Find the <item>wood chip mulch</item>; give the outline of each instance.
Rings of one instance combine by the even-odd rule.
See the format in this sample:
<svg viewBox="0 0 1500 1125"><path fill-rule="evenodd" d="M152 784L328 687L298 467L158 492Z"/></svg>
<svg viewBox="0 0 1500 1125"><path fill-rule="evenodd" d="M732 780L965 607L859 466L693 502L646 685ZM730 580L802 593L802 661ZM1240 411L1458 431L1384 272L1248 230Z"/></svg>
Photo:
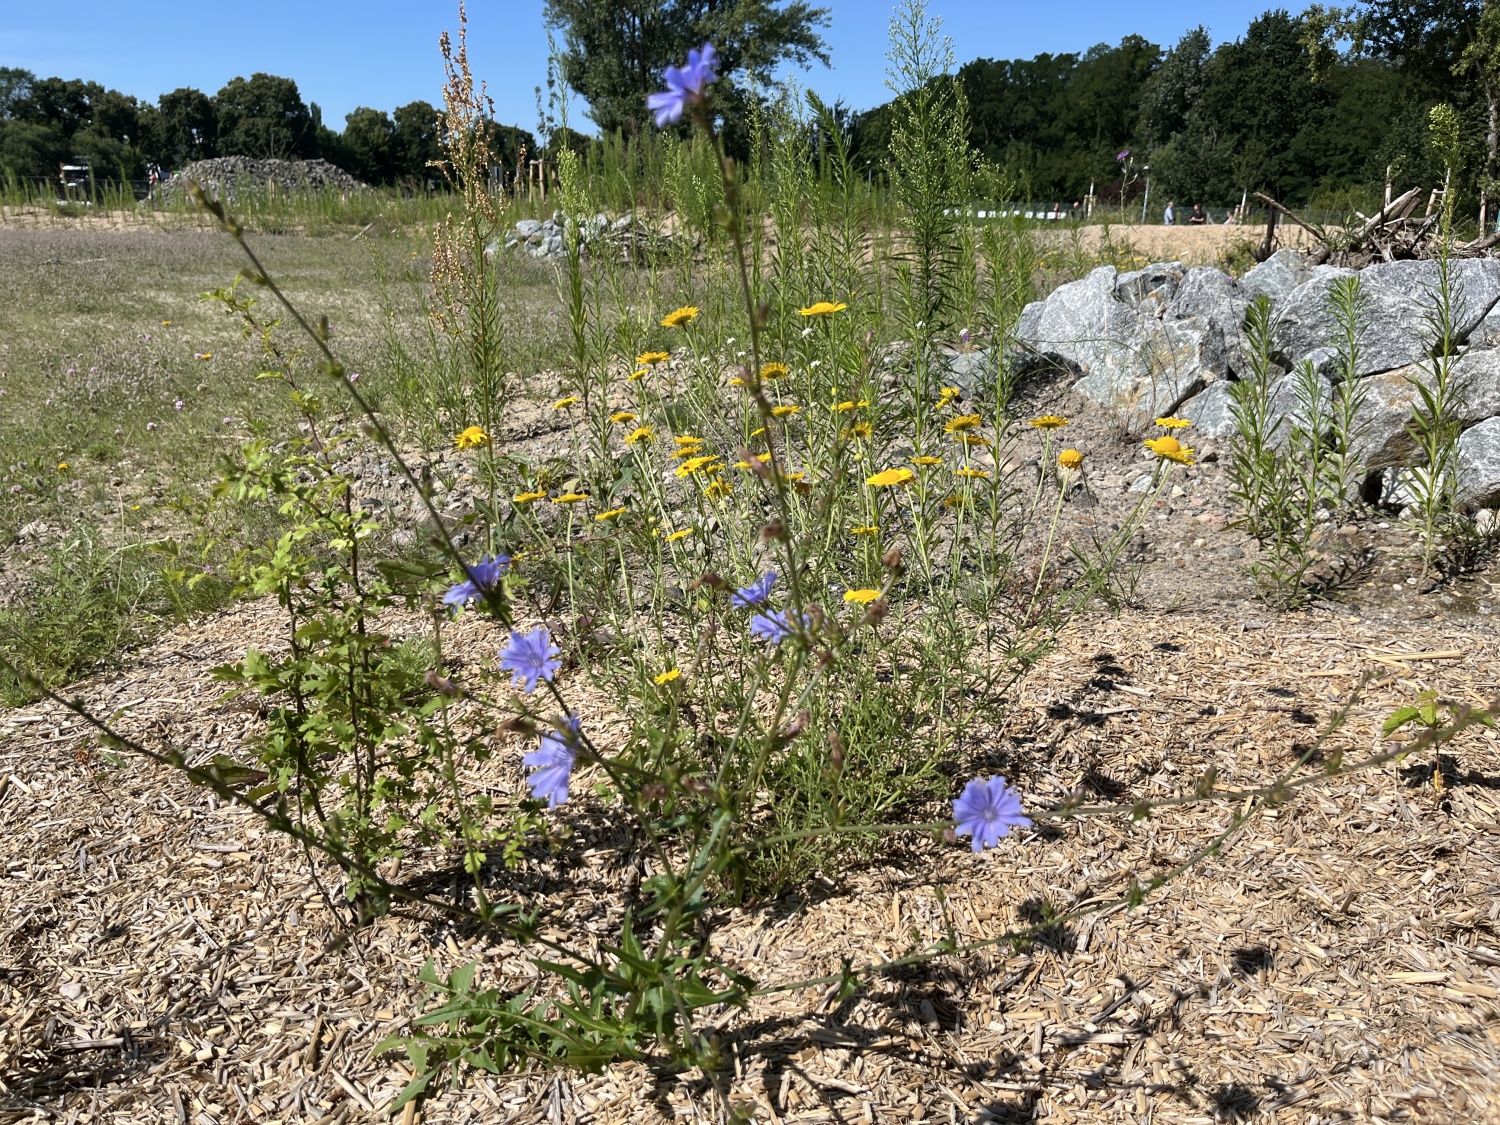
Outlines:
<svg viewBox="0 0 1500 1125"><path fill-rule="evenodd" d="M1414 758L1327 783L1253 819L1225 849L1133 911L1114 909L1048 931L1042 940L890 973L844 1004L817 990L765 996L720 1022L729 1105L762 1122L1184 1122L1500 1121L1500 743L1493 731L1471 730L1439 765ZM445 971L478 959L481 983L511 988L535 983L535 971L516 949L432 919L394 915L352 934L328 911L298 852L251 817L139 759L110 764L87 729L63 710L41 703L0 717L0 1122L346 1123L380 1120L408 1076L400 1056L372 1057L371 1047L422 1009L417 969L430 957ZM1321 614L1251 621L1138 612L1077 623L1022 685L997 741L968 749L978 768L1006 772L1036 807L1082 786L1112 803L1183 793L1211 765L1224 785L1263 785L1293 762L1366 670L1381 675L1324 750L1371 751L1389 712L1429 687L1456 701L1486 704L1496 695L1496 636L1476 622L1391 627ZM944 935L975 941L1097 899L1181 861L1228 823L1228 806L1209 804L1162 812L1136 824L1121 815L1038 827L983 855L925 840L897 842L881 861L816 884L805 900L736 911L719 932L720 954L766 985L837 971L840 959L889 959ZM196 760L238 753L257 716L225 702L206 671L279 634L276 606L255 602L152 645L125 675L74 689L133 736L172 741ZM625 1063L587 1078L552 1071L470 1076L396 1119L431 1123L724 1121L728 1108L705 1076ZM560 932L603 939L624 868L605 814L569 805L575 853L528 858L515 876ZM517 753L504 769L512 792L522 783Z"/></svg>

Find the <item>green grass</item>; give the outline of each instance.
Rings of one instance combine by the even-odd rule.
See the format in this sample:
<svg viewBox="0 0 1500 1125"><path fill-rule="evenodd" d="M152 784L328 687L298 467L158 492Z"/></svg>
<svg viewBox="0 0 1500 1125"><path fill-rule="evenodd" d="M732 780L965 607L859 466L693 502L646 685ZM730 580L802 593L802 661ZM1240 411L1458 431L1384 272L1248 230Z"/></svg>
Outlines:
<svg viewBox="0 0 1500 1125"><path fill-rule="evenodd" d="M212 607L231 593L224 583L200 583L189 592L166 575L210 558L173 558L173 547L192 543L197 515L224 460L254 433L279 433L296 424L282 385L255 378L265 365L261 351L204 291L231 283L243 264L230 240L214 230L138 227L122 230L77 230L51 222L35 229L0 229L0 651L55 685L104 666L169 620ZM256 235L256 248L292 297L311 314L327 314L337 345L368 390L397 417L406 416L410 373L394 372L388 340L402 341L419 360L428 340L419 298L429 264L429 241L417 230L359 238ZM275 513L220 510L211 529L223 550L251 535L265 538ZM510 300L539 303L553 294L551 269L527 259L506 277ZM536 334L517 345L530 363L550 346L544 317ZM13 678L0 682L0 703L16 704L27 694ZM337 394L304 364L306 385ZM299 337L286 331L283 344L301 348Z"/></svg>

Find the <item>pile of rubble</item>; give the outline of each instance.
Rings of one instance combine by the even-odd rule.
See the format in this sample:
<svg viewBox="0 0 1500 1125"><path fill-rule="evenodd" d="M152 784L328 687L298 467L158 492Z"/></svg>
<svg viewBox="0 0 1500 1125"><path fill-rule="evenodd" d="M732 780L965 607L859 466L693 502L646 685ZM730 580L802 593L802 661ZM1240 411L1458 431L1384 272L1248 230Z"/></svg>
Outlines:
<svg viewBox="0 0 1500 1125"><path fill-rule="evenodd" d="M321 159L305 160L256 159L242 156L226 156L194 162L159 186L159 200L174 204L187 196L187 181L197 182L212 197L233 204L248 196L263 196L269 193L336 193L344 196L369 188L338 166Z"/></svg>
<svg viewBox="0 0 1500 1125"><path fill-rule="evenodd" d="M615 218L601 213L576 220L583 254L590 257L616 257L631 264L644 264L665 256L670 250L674 240L635 216L626 215ZM559 210L546 220L522 219L503 238L504 248L513 250L520 249L538 258L561 259L566 255L565 226L570 220ZM498 250L499 243L491 243L488 249L491 254Z"/></svg>

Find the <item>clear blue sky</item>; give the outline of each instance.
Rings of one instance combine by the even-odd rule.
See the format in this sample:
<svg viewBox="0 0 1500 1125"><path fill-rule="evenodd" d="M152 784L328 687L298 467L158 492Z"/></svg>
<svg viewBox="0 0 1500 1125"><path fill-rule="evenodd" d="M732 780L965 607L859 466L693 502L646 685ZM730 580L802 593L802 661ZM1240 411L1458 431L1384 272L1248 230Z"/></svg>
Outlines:
<svg viewBox="0 0 1500 1125"><path fill-rule="evenodd" d="M233 76L263 71L295 79L305 101L318 102L330 127L342 128L344 114L360 104L386 109L417 99L439 102L442 73L437 41L441 30L457 26L457 0L363 0L359 3L279 0L134 3L117 0L0 0L0 63L47 75L91 79L149 100L175 87L193 86L212 94ZM1274 5L1268 0L1224 0L1211 6L1093 0L1017 3L1000 0L929 0L929 12L941 17L960 64L976 57L1011 58L1083 50L1099 42L1115 43L1132 31L1166 47L1197 22L1206 23L1216 42L1239 37L1252 17ZM535 128L535 87L545 81L547 45L541 18L542 0L470 0L470 47L476 74L487 81L501 120ZM821 94L864 110L885 100L883 55L893 0L822 0L833 16L826 36L832 48L832 69L815 66L800 79Z"/></svg>

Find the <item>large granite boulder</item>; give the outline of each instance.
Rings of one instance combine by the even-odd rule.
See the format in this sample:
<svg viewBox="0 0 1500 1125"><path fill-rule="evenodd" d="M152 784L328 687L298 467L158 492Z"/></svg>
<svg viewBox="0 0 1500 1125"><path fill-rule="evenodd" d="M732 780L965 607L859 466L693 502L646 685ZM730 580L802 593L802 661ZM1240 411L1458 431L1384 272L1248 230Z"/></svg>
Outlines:
<svg viewBox="0 0 1500 1125"><path fill-rule="evenodd" d="M1413 412L1421 400L1414 381L1428 382L1432 377L1430 362L1375 375L1360 381L1366 397L1356 417L1355 449L1371 470L1406 463L1416 451L1416 443L1409 430ZM1469 352L1453 361L1450 376L1460 391L1458 414L1461 426L1468 427L1500 413L1500 351L1481 350Z"/></svg>
<svg viewBox="0 0 1500 1125"><path fill-rule="evenodd" d="M1178 409L1178 415L1192 422L1194 427L1190 432L1195 436L1217 439L1231 437L1237 432L1232 410L1234 381L1220 380L1208 385L1204 390Z"/></svg>
<svg viewBox="0 0 1500 1125"><path fill-rule="evenodd" d="M1184 275L1164 313L1167 319L1195 318L1218 326L1225 341L1228 367L1235 375L1248 375L1249 367L1244 328L1246 313L1255 295L1222 270L1211 267L1194 267Z"/></svg>
<svg viewBox="0 0 1500 1125"><path fill-rule="evenodd" d="M1310 278L1310 272L1301 253L1294 249L1286 248L1276 252L1264 262L1247 271L1238 283L1253 296L1263 294L1275 302L1288 296Z"/></svg>
<svg viewBox="0 0 1500 1125"><path fill-rule="evenodd" d="M1170 412L1209 382L1229 373L1224 330L1209 317L1164 318L1185 272L1177 263L1164 263L1121 276L1113 267L1098 267L1086 277L1058 288L1045 302L1026 307L1019 321L1018 340L1024 351L1076 369L1082 376L1073 388L1090 399L1118 411L1131 428L1143 428L1156 416Z"/></svg>
<svg viewBox="0 0 1500 1125"><path fill-rule="evenodd" d="M1500 417L1492 417L1480 422L1463 433L1458 441L1457 456L1457 500L1481 507L1500 507Z"/></svg>
<svg viewBox="0 0 1500 1125"><path fill-rule="evenodd" d="M1359 276L1364 304L1358 341L1359 353L1356 372L1360 377L1416 363L1433 352L1436 338L1432 318L1441 275L1439 264L1433 261L1400 261L1375 264L1360 272L1323 266L1278 305L1274 344L1288 366L1322 348L1336 346L1340 333L1329 300L1337 278ZM1466 341L1500 299L1500 262L1487 259L1466 259L1452 263L1450 277L1454 343Z"/></svg>

